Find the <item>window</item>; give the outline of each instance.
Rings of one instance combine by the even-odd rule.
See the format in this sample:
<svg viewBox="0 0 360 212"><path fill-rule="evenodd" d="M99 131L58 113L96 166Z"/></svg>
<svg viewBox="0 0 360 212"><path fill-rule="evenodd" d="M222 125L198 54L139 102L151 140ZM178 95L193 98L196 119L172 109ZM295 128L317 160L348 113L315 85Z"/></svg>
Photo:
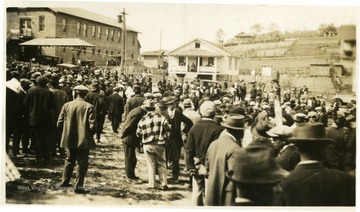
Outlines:
<svg viewBox="0 0 360 212"><path fill-rule="evenodd" d="M122 34L121 31L118 31L118 42L122 42L121 41Z"/></svg>
<svg viewBox="0 0 360 212"><path fill-rule="evenodd" d="M200 43L195 43L195 48L200 48Z"/></svg>
<svg viewBox="0 0 360 212"><path fill-rule="evenodd" d="M131 58L133 59L134 58L134 54L131 54Z"/></svg>
<svg viewBox="0 0 360 212"><path fill-rule="evenodd" d="M102 54L101 53L101 50L99 48L98 50L98 55Z"/></svg>
<svg viewBox="0 0 360 212"><path fill-rule="evenodd" d="M94 25L92 28L92 37L95 38L96 34L96 27Z"/></svg>
<svg viewBox="0 0 360 212"><path fill-rule="evenodd" d="M92 51L92 55L95 55L95 48L93 48Z"/></svg>
<svg viewBox="0 0 360 212"><path fill-rule="evenodd" d="M87 25L88 24L84 23L83 28L83 33L84 37L87 37Z"/></svg>
<svg viewBox="0 0 360 212"><path fill-rule="evenodd" d="M108 55L108 50L106 50L106 55Z"/></svg>
<svg viewBox="0 0 360 212"><path fill-rule="evenodd" d="M106 40L109 40L109 29L106 29L106 34L105 32L106 36Z"/></svg>
<svg viewBox="0 0 360 212"><path fill-rule="evenodd" d="M77 33L80 37L81 33L81 26L80 22L77 22Z"/></svg>
<svg viewBox="0 0 360 212"><path fill-rule="evenodd" d="M113 55L113 51L112 52L111 50L110 55Z"/></svg>
<svg viewBox="0 0 360 212"><path fill-rule="evenodd" d="M232 70L232 58L229 58L229 70Z"/></svg>
<svg viewBox="0 0 360 212"><path fill-rule="evenodd" d="M110 37L111 41L114 41L114 30L111 30L111 34Z"/></svg>
<svg viewBox="0 0 360 212"><path fill-rule="evenodd" d="M238 61L239 60L235 59L235 70L239 69L238 68Z"/></svg>
<svg viewBox="0 0 360 212"><path fill-rule="evenodd" d="M120 55L120 51L119 50L118 55Z"/></svg>
<svg viewBox="0 0 360 212"><path fill-rule="evenodd" d="M209 57L208 60L208 66L213 66L214 64L214 57Z"/></svg>
<svg viewBox="0 0 360 212"><path fill-rule="evenodd" d="M101 28L102 27L98 26L98 32L97 30L98 36L99 40L101 37Z"/></svg>
<svg viewBox="0 0 360 212"><path fill-rule="evenodd" d="M45 16L39 16L39 31L44 31L45 29Z"/></svg>
<svg viewBox="0 0 360 212"><path fill-rule="evenodd" d="M135 43L135 36L132 41L132 44L134 47Z"/></svg>
<svg viewBox="0 0 360 212"><path fill-rule="evenodd" d="M185 66L185 57L179 57L179 66Z"/></svg>
<svg viewBox="0 0 360 212"><path fill-rule="evenodd" d="M62 20L62 27L63 33L65 33L67 29L67 20L68 19L64 18Z"/></svg>
<svg viewBox="0 0 360 212"><path fill-rule="evenodd" d="M31 28L32 28L31 25L31 19L29 18L21 18L20 21L20 34L24 36L31 36L32 33Z"/></svg>

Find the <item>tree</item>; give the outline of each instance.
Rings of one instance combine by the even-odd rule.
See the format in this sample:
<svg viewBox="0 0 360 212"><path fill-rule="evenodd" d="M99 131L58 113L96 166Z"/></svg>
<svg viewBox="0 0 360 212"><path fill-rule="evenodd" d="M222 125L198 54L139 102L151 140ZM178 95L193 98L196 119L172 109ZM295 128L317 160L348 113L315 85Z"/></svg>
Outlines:
<svg viewBox="0 0 360 212"><path fill-rule="evenodd" d="M264 29L262 25L258 23L255 23L251 28L251 32L252 36L256 37L259 33L262 33L260 32Z"/></svg>
<svg viewBox="0 0 360 212"><path fill-rule="evenodd" d="M333 25L335 24L321 24L318 29L320 35L324 36L325 37L332 37L337 35L337 28Z"/></svg>
<svg viewBox="0 0 360 212"><path fill-rule="evenodd" d="M216 33L216 39L218 43L221 43L223 41L223 37L225 34L222 28L219 28Z"/></svg>
<svg viewBox="0 0 360 212"><path fill-rule="evenodd" d="M278 25L276 23L272 22L269 26L269 28L268 28L271 38L272 41L274 38L278 37L280 33Z"/></svg>

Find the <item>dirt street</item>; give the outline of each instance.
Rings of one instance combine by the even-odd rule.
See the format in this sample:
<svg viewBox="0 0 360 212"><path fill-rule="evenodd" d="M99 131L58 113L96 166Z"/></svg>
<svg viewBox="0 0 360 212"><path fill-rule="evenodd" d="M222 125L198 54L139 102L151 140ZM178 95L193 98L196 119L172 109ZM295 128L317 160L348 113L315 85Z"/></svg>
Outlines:
<svg viewBox="0 0 360 212"><path fill-rule="evenodd" d="M129 207L163 206L186 207L190 206L191 192L189 188L187 172L186 172L183 158L181 162L182 173L179 179L179 184L172 184L171 179L171 171L169 170L168 180L169 184L169 190L165 191L155 189L147 190L147 168L145 158L143 154L137 152L138 163L135 173L141 179L137 181L128 180L125 176L124 169L125 165L124 160L124 155L122 143L115 133L112 132L110 123L107 118L103 129L106 134L102 134L101 143L97 143L97 147L91 151L89 169L85 181L85 187L91 191L87 194L74 194L73 189L61 190L53 189L61 180L64 157L54 156L46 167L37 168L35 164L35 155L24 156L12 159L14 163L19 169L21 176L21 181L6 184L6 204L72 205L96 205ZM75 185L75 169L71 184Z"/></svg>

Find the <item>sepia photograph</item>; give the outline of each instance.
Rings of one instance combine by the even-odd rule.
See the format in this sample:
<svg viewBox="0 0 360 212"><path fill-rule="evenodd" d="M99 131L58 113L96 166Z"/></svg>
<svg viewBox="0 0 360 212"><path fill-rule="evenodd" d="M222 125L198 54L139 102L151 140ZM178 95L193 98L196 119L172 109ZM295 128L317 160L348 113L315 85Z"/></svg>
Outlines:
<svg viewBox="0 0 360 212"><path fill-rule="evenodd" d="M94 207L126 208L130 210L138 208L164 209L257 210L303 210L356 211L356 117L358 66L356 42L360 17L360 4L350 1L315 4L309 1L289 3L282 1L114 1L28 1L4 0L3 9L2 93L1 154L1 205L7 207L41 206Z"/></svg>

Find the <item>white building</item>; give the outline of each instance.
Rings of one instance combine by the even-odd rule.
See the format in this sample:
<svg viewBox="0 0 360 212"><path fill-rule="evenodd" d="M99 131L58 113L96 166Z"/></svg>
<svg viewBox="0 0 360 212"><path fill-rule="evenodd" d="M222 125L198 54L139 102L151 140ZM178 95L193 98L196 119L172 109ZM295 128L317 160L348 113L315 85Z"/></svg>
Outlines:
<svg viewBox="0 0 360 212"><path fill-rule="evenodd" d="M238 71L240 66L238 57L225 50L219 46L213 43L200 38L196 38L191 41L168 52L164 55L168 56L168 70L169 74L175 74L180 77L191 79L198 77L202 79L217 81L220 75L238 75Z"/></svg>

